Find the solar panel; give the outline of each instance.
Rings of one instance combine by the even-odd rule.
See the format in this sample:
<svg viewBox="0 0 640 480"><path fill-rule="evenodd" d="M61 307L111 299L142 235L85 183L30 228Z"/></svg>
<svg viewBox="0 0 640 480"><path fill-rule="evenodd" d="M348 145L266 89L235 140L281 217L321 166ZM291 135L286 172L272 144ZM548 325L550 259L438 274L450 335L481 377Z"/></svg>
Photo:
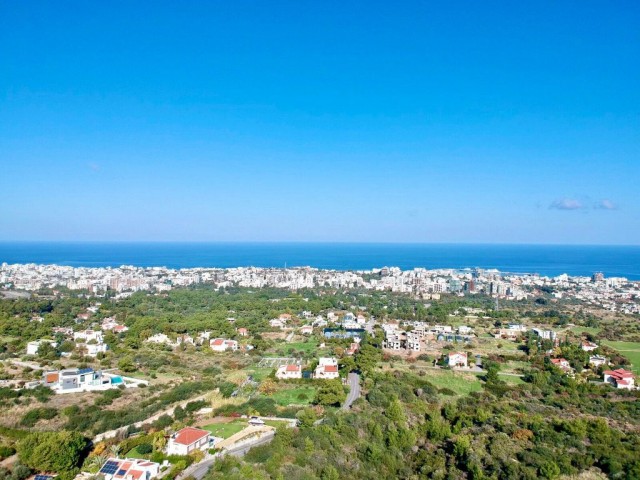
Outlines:
<svg viewBox="0 0 640 480"><path fill-rule="evenodd" d="M91 368L81 368L83 369L79 369L78 373L80 374L84 374L89 373L95 371Z"/></svg>
<svg viewBox="0 0 640 480"><path fill-rule="evenodd" d="M107 461L104 465L100 471L100 473L102 473L112 475L118 470L119 466L119 462L113 461Z"/></svg>
<svg viewBox="0 0 640 480"><path fill-rule="evenodd" d="M35 478L35 480L49 480L53 478L53 476L47 475L36 475Z"/></svg>
<svg viewBox="0 0 640 480"><path fill-rule="evenodd" d="M123 469L120 469L117 474L118 476L122 476L126 475L127 470Z"/></svg>

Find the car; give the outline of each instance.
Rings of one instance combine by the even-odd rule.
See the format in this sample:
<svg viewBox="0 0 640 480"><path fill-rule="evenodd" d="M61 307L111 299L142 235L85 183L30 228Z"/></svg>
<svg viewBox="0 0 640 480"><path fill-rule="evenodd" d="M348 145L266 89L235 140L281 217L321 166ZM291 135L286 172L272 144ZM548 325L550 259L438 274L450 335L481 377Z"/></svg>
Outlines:
<svg viewBox="0 0 640 480"><path fill-rule="evenodd" d="M251 425L256 426L260 426L265 424L265 422L263 420L256 416L251 416L248 422Z"/></svg>

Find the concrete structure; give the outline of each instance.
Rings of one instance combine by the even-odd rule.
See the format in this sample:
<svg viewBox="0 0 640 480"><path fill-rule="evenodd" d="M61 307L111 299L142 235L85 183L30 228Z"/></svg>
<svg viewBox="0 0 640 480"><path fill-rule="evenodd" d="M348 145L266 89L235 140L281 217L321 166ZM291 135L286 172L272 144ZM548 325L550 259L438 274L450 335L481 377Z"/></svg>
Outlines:
<svg viewBox="0 0 640 480"><path fill-rule="evenodd" d="M46 343L50 345L54 348L57 348L57 343L52 340L41 339L36 341L28 342L26 350L27 355L37 355L38 352L41 345Z"/></svg>

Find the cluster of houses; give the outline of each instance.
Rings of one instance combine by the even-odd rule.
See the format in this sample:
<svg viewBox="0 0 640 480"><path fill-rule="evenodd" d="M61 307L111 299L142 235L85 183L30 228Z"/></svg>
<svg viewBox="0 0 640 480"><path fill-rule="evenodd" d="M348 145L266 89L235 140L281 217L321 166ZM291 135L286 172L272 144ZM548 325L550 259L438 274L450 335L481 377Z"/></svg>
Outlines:
<svg viewBox="0 0 640 480"><path fill-rule="evenodd" d="M125 458L127 459L113 458L108 458L100 469L98 474L106 480L150 480L158 476L160 472L161 464L143 459ZM166 449L167 455L188 455L198 450L205 451L213 447L215 439L208 431L192 427L185 427L169 437Z"/></svg>
<svg viewBox="0 0 640 480"><path fill-rule="evenodd" d="M426 322L404 322L405 326L413 328L410 330L401 329L398 322L390 322L381 324L385 337L382 347L389 350L398 351L419 352L425 349L428 342L448 342L465 343L471 341L475 336L472 329L467 326L461 326L454 329L452 326L435 325L431 328Z"/></svg>
<svg viewBox="0 0 640 480"><path fill-rule="evenodd" d="M102 331L89 329L75 332L71 329L60 327L55 327L54 333L72 337L77 350L85 355L96 357L99 353L103 353L107 351L108 347L104 340ZM35 341L29 342L26 349L27 355L37 355L42 345L46 343L54 348L58 347L58 343L54 340L48 339L43 339Z"/></svg>
<svg viewBox="0 0 640 480"><path fill-rule="evenodd" d="M316 379L330 380L339 378L338 365L337 359L333 357L321 357L313 373L313 378ZM279 367L275 373L276 378L284 380L293 379L299 379L303 378L302 366L298 364L287 364Z"/></svg>

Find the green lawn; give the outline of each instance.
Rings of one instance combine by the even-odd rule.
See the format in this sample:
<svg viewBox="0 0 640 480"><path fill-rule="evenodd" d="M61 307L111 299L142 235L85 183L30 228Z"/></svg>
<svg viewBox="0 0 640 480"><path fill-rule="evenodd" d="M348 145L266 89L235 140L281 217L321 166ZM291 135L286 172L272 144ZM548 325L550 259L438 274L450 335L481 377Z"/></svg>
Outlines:
<svg viewBox="0 0 640 480"><path fill-rule="evenodd" d="M435 386L440 389L447 388L455 392L459 395L467 395L473 392L479 391L482 389L480 380L473 374L457 372L452 370L441 370L430 369L425 370L426 374L424 378Z"/></svg>
<svg viewBox="0 0 640 480"><path fill-rule="evenodd" d="M282 406L295 405L307 405L314 399L316 388L309 386L296 386L280 390L269 396L269 397L274 399L278 405ZM302 394L307 398L297 398Z"/></svg>
<svg viewBox="0 0 640 480"><path fill-rule="evenodd" d="M511 384L516 385L525 383L523 379L521 377L510 375L500 375L499 373L499 379L509 384Z"/></svg>
<svg viewBox="0 0 640 480"><path fill-rule="evenodd" d="M266 368L261 368L257 367L249 367L244 369L247 375L252 375L253 379L257 381L261 381L265 379L272 371L276 369L275 367L273 368L268 367Z"/></svg>
<svg viewBox="0 0 640 480"><path fill-rule="evenodd" d="M600 328L590 327L577 326L572 328L571 327L570 331L576 334L588 333L589 334L596 335L600 332Z"/></svg>
<svg viewBox="0 0 640 480"><path fill-rule="evenodd" d="M297 342L285 343L278 345L278 352L284 356L288 356L291 349L296 352L301 351L306 353L310 353L319 350L318 346L318 342L314 339L310 339L309 341L301 342Z"/></svg>
<svg viewBox="0 0 640 480"><path fill-rule="evenodd" d="M630 342L610 341L606 340L602 342L602 343L616 350L620 353L630 361L632 365L632 369L636 374L640 374L640 342Z"/></svg>
<svg viewBox="0 0 640 480"><path fill-rule="evenodd" d="M219 423L211 424L199 427L210 432L213 436L225 438L226 439L242 430L248 426L246 420L233 420L235 421L224 423Z"/></svg>
<svg viewBox="0 0 640 480"><path fill-rule="evenodd" d="M279 427L288 425L288 422L276 420L265 420L265 424L272 427L277 428Z"/></svg>
<svg viewBox="0 0 640 480"><path fill-rule="evenodd" d="M128 452L126 453L125 458L145 459L149 459L150 454L142 454L138 452L137 447L135 447Z"/></svg>

